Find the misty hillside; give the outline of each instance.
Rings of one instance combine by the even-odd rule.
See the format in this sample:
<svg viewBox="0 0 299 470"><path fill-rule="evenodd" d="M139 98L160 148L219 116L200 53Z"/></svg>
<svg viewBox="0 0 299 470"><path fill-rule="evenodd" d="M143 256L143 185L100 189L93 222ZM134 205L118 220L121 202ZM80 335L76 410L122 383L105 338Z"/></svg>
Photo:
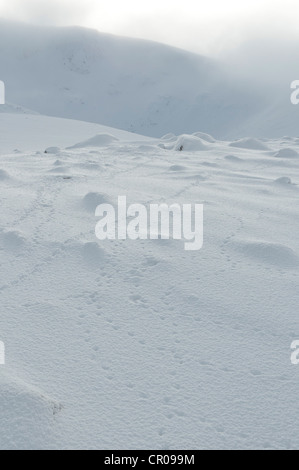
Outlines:
<svg viewBox="0 0 299 470"><path fill-rule="evenodd" d="M180 133L201 131L211 133L220 138L231 136L241 124L262 111L264 105L260 97L248 90L248 86L239 86L212 60L184 51L149 41L122 38L82 28L41 28L1 20L0 25L0 79L6 83L6 98L8 102L44 114L99 123L151 136L160 136L168 132Z"/></svg>
<svg viewBox="0 0 299 470"><path fill-rule="evenodd" d="M290 136L294 137L299 136L299 106L294 106L289 99L291 94L288 86L288 82L285 82L285 88L277 97L273 93L273 98L265 108L240 124L236 130L236 136L241 136L248 135L255 136L259 138L265 137L272 138L278 138L282 136ZM229 135L235 138L235 134L231 133Z"/></svg>

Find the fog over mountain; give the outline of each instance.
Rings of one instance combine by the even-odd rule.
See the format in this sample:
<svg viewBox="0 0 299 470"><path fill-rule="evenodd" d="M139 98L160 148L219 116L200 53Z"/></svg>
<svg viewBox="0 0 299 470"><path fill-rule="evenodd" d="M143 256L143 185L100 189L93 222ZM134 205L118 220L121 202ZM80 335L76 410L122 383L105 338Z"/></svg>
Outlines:
<svg viewBox="0 0 299 470"><path fill-rule="evenodd" d="M245 76L240 77L238 67L229 67L228 63L214 60L185 51L149 41L123 38L77 27L64 28L31 26L2 20L0 30L0 78L5 81L7 101L43 114L94 122L157 137L169 132L180 134L184 132L190 133L200 130L214 135L218 138L235 138L245 136L248 125L254 135L268 135L272 137L283 132L293 133L294 129L287 120L283 126L277 126L278 116L272 112L272 107L281 97L276 95L274 103L264 83L258 86ZM285 107L290 107L288 85L283 91L282 97ZM294 114L295 109L289 111Z"/></svg>

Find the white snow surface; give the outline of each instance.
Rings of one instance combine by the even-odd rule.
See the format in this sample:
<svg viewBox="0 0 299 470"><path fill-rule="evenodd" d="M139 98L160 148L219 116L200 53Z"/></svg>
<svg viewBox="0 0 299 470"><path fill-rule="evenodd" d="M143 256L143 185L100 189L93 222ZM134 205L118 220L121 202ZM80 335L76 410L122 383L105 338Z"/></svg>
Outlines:
<svg viewBox="0 0 299 470"><path fill-rule="evenodd" d="M290 343L298 338L299 210L297 203L299 178L298 140L292 139L263 140L261 147L249 137L238 146L206 136L200 130L196 136L166 136L162 139L152 139L97 125L40 116L1 113L0 118L0 208L1 301L0 340L6 344L6 366L0 366L0 449L241 449L298 448L298 369L290 363ZM197 252L184 252L184 241L98 241L95 236L95 207L102 202L116 203L118 195L126 195L129 203L171 202L204 204L204 248ZM177 152L177 142L188 145Z"/></svg>

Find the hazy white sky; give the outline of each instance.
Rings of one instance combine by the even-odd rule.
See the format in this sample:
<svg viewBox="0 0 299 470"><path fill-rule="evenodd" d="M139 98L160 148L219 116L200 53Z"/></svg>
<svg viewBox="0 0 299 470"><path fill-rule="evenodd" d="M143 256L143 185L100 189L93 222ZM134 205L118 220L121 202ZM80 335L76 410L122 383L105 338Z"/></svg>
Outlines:
<svg viewBox="0 0 299 470"><path fill-rule="evenodd" d="M147 0L0 0L0 16L12 19L46 25L80 25L94 28L104 32L155 40L194 51L207 54L216 54L233 45L256 35L284 35L289 36L298 32L299 0Z"/></svg>

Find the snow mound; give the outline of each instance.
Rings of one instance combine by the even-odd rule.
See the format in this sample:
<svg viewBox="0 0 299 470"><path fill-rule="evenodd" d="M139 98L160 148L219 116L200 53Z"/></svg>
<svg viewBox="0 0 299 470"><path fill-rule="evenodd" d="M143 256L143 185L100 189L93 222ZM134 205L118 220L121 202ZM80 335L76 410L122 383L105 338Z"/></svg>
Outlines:
<svg viewBox="0 0 299 470"><path fill-rule="evenodd" d="M99 134L95 136L82 142L80 142L70 147L67 148L69 149L77 149L89 147L106 147L118 141L118 140L115 136L108 134Z"/></svg>
<svg viewBox="0 0 299 470"><path fill-rule="evenodd" d="M285 185L287 184L288 185L292 184L292 182L291 178L287 177L281 177L277 179L276 178L275 183Z"/></svg>
<svg viewBox="0 0 299 470"><path fill-rule="evenodd" d="M10 179L9 174L4 170L0 169L0 181L5 181L9 179Z"/></svg>
<svg viewBox="0 0 299 470"><path fill-rule="evenodd" d="M176 135L172 133L169 133L165 135L160 139L163 141L176 141L177 137Z"/></svg>
<svg viewBox="0 0 299 470"><path fill-rule="evenodd" d="M186 170L186 167L185 167L181 165L172 165L169 169L169 171L178 172L182 172Z"/></svg>
<svg viewBox="0 0 299 470"><path fill-rule="evenodd" d="M290 148L282 148L284 149L280 149L278 153L275 156L279 158L294 158L299 156L298 152Z"/></svg>
<svg viewBox="0 0 299 470"><path fill-rule="evenodd" d="M224 157L226 160L234 162L242 162L242 159L236 156L232 155L228 155Z"/></svg>
<svg viewBox="0 0 299 470"><path fill-rule="evenodd" d="M4 247L11 250L15 250L21 248L24 244L26 240L25 238L20 232L16 231L7 231L2 234L2 238Z"/></svg>
<svg viewBox="0 0 299 470"><path fill-rule="evenodd" d="M262 262L273 265L280 268L293 268L299 266L299 258L295 252L287 246L278 243L258 241L256 242L246 242L238 244L239 250L243 252L247 256L254 258L260 262Z"/></svg>
<svg viewBox="0 0 299 470"><path fill-rule="evenodd" d="M49 169L49 173L65 173L69 171L69 168L67 167L59 166L59 165L54 168L50 170Z"/></svg>
<svg viewBox="0 0 299 470"><path fill-rule="evenodd" d="M76 241L69 240L65 243L59 245L59 251L63 257L67 257L69 263L74 263L78 261L85 272L90 270L94 271L102 268L104 264L108 259L106 251L102 248L98 242L84 242L80 240Z"/></svg>
<svg viewBox="0 0 299 470"><path fill-rule="evenodd" d="M204 144L202 140L198 137L190 135L181 135L177 140L173 148L174 150L179 151L186 151L190 152L203 151L208 149L207 145Z"/></svg>
<svg viewBox="0 0 299 470"><path fill-rule="evenodd" d="M82 201L83 203L84 208L89 212L94 213L98 205L103 204L108 204L112 203L109 200L108 196L105 194L95 192L91 192L87 194L86 194Z"/></svg>
<svg viewBox="0 0 299 470"><path fill-rule="evenodd" d="M91 267L100 267L102 264L104 260L105 254L104 250L99 246L97 242L88 242L83 245L82 254L85 261Z"/></svg>
<svg viewBox="0 0 299 470"><path fill-rule="evenodd" d="M268 150L270 149L263 143L260 140L252 138L244 138L230 143L229 145L232 147L247 149L254 150L259 150L263 151Z"/></svg>
<svg viewBox="0 0 299 470"><path fill-rule="evenodd" d="M211 143L215 143L216 141L216 139L210 135L206 133L201 132L197 132L193 134L196 137L198 137L207 142Z"/></svg>
<svg viewBox="0 0 299 470"><path fill-rule="evenodd" d="M4 375L1 375L0 384L0 412L2 423L9 423L9 427L6 425L6 431L1 434L0 450L31 450L45 448L45 440L50 444L53 438L54 427L57 415L62 411L62 407L59 403L47 396L41 391L35 387L30 386L20 380L15 380Z"/></svg>
<svg viewBox="0 0 299 470"><path fill-rule="evenodd" d="M60 148L58 147L48 147L45 151L44 153L49 154L57 155L60 154Z"/></svg>
<svg viewBox="0 0 299 470"><path fill-rule="evenodd" d="M76 167L81 169L93 171L102 171L103 169L103 167L99 164L92 162L85 162L87 163L82 163L76 164Z"/></svg>

